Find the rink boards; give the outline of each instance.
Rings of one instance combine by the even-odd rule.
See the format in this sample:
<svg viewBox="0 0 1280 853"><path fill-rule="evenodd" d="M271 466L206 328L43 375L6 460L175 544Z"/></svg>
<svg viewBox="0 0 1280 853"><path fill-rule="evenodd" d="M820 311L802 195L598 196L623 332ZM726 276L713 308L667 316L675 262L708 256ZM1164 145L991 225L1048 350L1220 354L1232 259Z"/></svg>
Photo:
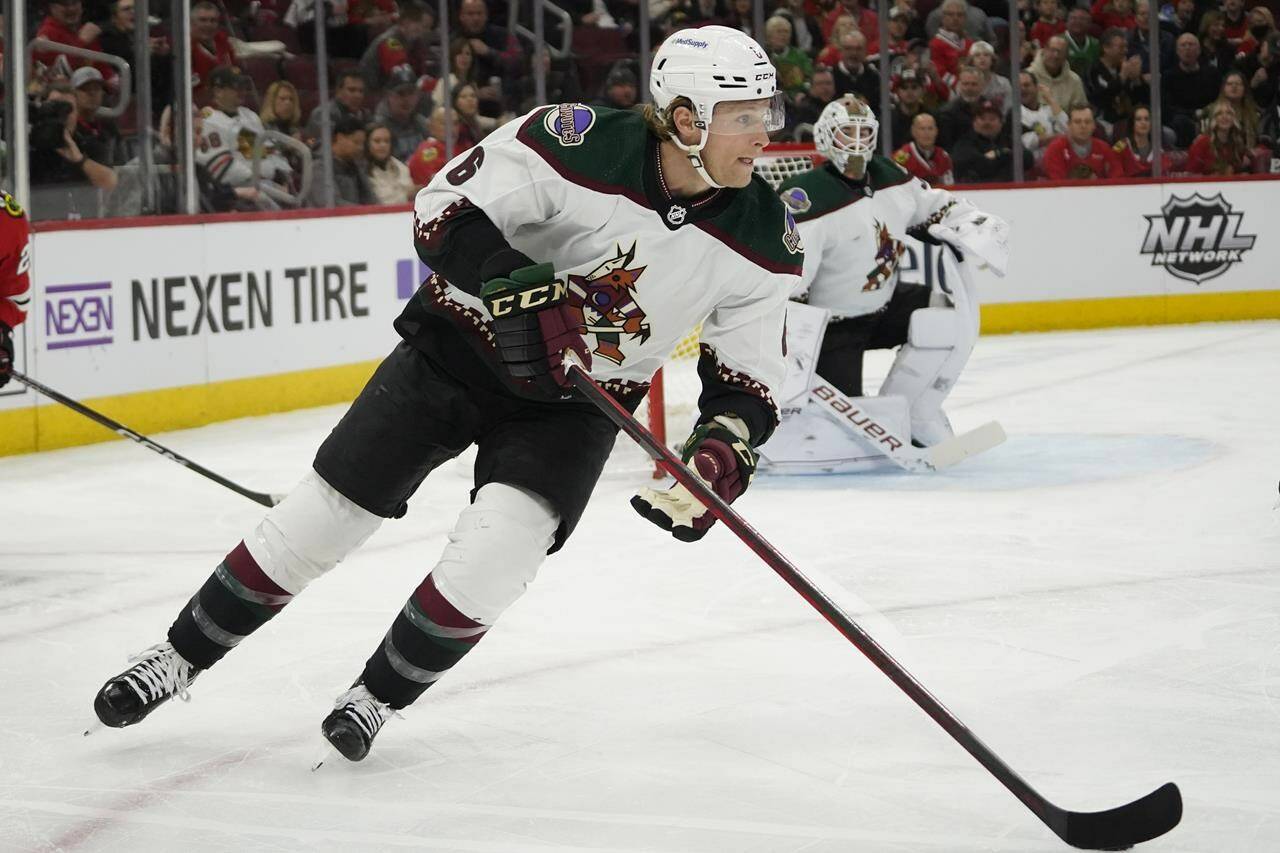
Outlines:
<svg viewBox="0 0 1280 853"><path fill-rule="evenodd" d="M397 338L390 325L427 271L413 254L410 212L398 208L390 212L151 220L43 227L34 235L33 296L29 319L17 335L15 367L145 433L349 400ZM966 191L966 198L1012 223L1010 274L1004 280L980 271L983 333L993 333L1280 317L1280 261L1274 180L1238 180L1210 183L1137 183L1118 186L1066 186ZM0 392L0 455L81 444L110 437L104 429L12 382ZM932 248L908 240L903 279L933 283L942 259Z"/></svg>

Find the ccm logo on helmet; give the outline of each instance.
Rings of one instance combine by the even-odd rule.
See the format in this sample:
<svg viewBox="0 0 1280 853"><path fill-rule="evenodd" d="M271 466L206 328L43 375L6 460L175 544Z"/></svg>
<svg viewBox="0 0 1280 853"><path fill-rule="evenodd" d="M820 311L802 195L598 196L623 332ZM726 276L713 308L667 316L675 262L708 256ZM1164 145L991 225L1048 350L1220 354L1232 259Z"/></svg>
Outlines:
<svg viewBox="0 0 1280 853"><path fill-rule="evenodd" d="M568 293L567 282L556 281L545 285L517 293L499 297L488 302L488 307L491 315L495 318L522 314L567 299Z"/></svg>
<svg viewBox="0 0 1280 853"><path fill-rule="evenodd" d="M771 79L774 75L766 73L764 74L759 74L755 75L755 80L758 81L767 79Z"/></svg>

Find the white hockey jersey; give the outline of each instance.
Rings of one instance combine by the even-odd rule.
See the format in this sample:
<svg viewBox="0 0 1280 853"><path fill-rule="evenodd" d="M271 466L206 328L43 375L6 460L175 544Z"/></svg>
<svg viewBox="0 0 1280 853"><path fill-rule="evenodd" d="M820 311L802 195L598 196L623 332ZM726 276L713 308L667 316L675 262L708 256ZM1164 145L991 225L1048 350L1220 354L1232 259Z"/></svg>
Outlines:
<svg viewBox="0 0 1280 853"><path fill-rule="evenodd" d="M513 247L537 262L551 262L569 286L571 306L580 314L593 359L591 374L619 397L641 393L676 344L701 322L702 379L759 397L774 411L773 393L783 378L784 304L799 282L803 250L793 219L764 181L758 178L742 190L722 189L695 204L671 198L662 179L658 143L637 113L571 104L539 108L491 133L480 145L452 159L415 198L415 238L421 247L450 218L470 205L483 211ZM414 296L432 316L448 316L482 353L492 350L490 318L479 298L433 275ZM396 325L406 335L409 308Z"/></svg>
<svg viewBox="0 0 1280 853"><path fill-rule="evenodd" d="M795 218L805 246L806 258L801 282L792 297L829 310L835 319L872 314L887 305L897 284L899 260L905 249L901 241L908 228L933 224L974 208L945 190L932 188L888 159L877 155L869 164L863 183L846 180L829 164L795 176L782 184L778 194Z"/></svg>

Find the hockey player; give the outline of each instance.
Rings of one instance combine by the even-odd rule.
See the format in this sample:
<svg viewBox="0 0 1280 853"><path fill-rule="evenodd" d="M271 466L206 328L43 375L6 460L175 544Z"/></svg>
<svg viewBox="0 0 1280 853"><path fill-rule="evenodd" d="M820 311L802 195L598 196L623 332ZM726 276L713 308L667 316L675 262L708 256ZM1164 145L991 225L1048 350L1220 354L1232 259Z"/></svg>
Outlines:
<svg viewBox="0 0 1280 853"><path fill-rule="evenodd" d="M868 349L901 347L879 394L905 400L904 429L917 446L931 446L953 435L941 405L968 358L977 332L976 300L968 312L940 303L927 286L898 283L898 264L904 249L901 238L908 233L930 242L950 244L969 261L985 262L1002 275L1007 262L1007 224L944 190L932 188L889 159L875 153L879 125L869 106L851 94L828 104L815 125L815 146L827 160L822 166L789 179L780 186L780 196L796 218L807 252L801 284L792 298L826 310L831 316L816 361L816 374L847 396L862 396L863 353ZM784 460L794 431L786 430L766 455L770 461ZM800 417L820 417L801 405Z"/></svg>
<svg viewBox="0 0 1280 853"><path fill-rule="evenodd" d="M384 519L404 516L407 500L433 468L477 444L472 503L458 518L444 553L377 643L362 672L322 723L323 736L348 759L360 761L392 712L409 705L474 647L572 533L616 438L616 429L601 412L568 392L563 351L571 349L616 398L634 409L663 358L702 320L700 418L683 453L726 501L737 498L752 480L758 446L777 424L771 389L781 381L786 297L798 283L803 253L793 220L766 183L753 176L752 162L784 120L773 68L758 45L737 31L715 26L670 35L654 58L651 86L655 104L645 114L568 104L537 108L452 160L415 199L414 239L418 254L434 271L394 324L402 339L319 449L311 473L231 551L179 613L163 642L101 688L95 711L108 726L131 726L177 694L370 536ZM643 492L632 501L645 517L684 541L701 537L713 518L679 486Z"/></svg>
<svg viewBox="0 0 1280 853"><path fill-rule="evenodd" d="M23 208L6 192L0 190L0 293L0 389L10 381L14 355L13 330L25 320L29 297L30 250L29 243L29 224Z"/></svg>

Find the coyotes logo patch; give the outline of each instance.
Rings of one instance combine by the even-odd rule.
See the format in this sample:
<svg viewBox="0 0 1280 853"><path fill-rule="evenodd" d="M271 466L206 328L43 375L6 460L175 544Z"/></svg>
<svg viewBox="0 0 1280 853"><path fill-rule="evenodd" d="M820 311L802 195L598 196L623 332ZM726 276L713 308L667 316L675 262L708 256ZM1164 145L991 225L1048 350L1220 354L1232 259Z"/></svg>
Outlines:
<svg viewBox="0 0 1280 853"><path fill-rule="evenodd" d="M863 293L881 289L897 269L899 260L905 249L903 244L892 237L886 225L876 220L875 224L877 245L873 269L868 273L866 281L862 288Z"/></svg>
<svg viewBox="0 0 1280 853"><path fill-rule="evenodd" d="M596 343L593 354L619 365L623 363L626 357L619 347L624 334L643 344L651 335L645 312L634 299L633 288L646 267L633 267L637 245L633 243L625 252L618 244L616 254L585 275L570 274L569 279L569 305L576 314L584 332L595 335Z"/></svg>

